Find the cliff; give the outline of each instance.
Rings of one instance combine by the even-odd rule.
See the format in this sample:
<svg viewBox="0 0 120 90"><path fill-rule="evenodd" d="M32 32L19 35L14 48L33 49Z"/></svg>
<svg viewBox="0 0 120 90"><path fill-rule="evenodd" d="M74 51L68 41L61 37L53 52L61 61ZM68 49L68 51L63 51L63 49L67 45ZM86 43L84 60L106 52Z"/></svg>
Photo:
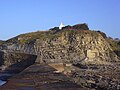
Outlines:
<svg viewBox="0 0 120 90"><path fill-rule="evenodd" d="M119 85L120 75L119 77L120 71L120 53L120 41L117 41L113 39L108 38L104 32L98 31L89 30L89 27L85 24L76 24L78 25L71 26L67 26L60 30L58 27L53 28L47 31L40 31L23 34L20 35L10 39L1 43L0 48L3 52L9 52L5 54L2 52L0 52L0 56L0 60L3 61L0 64L3 65L5 64L6 66L13 65L20 60L20 62L24 61L27 55L31 54L36 57L37 55L37 60L35 57L33 62L30 57L25 64L25 66L28 65L28 66L35 63L34 62L47 64L48 65L68 76L72 78L73 81L83 87L90 88L88 89L107 90L105 89L111 90L115 90L120 88ZM5 58L7 59L2 59L1 58L3 58L3 55L7 56ZM22 64L18 64L18 66L22 66Z"/></svg>
<svg viewBox="0 0 120 90"><path fill-rule="evenodd" d="M37 57L36 55L32 55L23 53L10 52L6 51L0 51L0 80L6 80L10 77L18 73L19 73L29 66L34 64Z"/></svg>
<svg viewBox="0 0 120 90"><path fill-rule="evenodd" d="M1 48L2 50L6 50L15 51L23 53L33 54L38 56L37 61L38 62L46 62L44 63L54 62L73 63L80 63L97 64L110 64L111 62L115 62L118 60L118 56L115 53L109 42L103 36L100 32L88 30L76 29L65 29L61 30L57 30L41 31L24 34L18 36L8 40L3 44L2 44Z"/></svg>

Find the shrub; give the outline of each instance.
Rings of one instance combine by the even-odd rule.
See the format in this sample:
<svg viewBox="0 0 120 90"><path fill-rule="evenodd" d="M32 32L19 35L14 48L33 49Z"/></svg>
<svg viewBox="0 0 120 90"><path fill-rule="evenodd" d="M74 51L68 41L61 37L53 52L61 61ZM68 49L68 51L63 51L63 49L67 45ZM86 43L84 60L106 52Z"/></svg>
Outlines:
<svg viewBox="0 0 120 90"><path fill-rule="evenodd" d="M77 29L84 30L89 30L89 28L87 24L85 23L81 24L78 24L73 26L73 29Z"/></svg>

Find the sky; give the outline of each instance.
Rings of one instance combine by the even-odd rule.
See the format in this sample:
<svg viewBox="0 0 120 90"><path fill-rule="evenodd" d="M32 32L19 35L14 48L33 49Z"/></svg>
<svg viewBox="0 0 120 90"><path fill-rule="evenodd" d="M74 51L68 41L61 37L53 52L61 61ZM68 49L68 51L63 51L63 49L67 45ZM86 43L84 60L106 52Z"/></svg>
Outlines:
<svg viewBox="0 0 120 90"><path fill-rule="evenodd" d="M109 36L115 38L120 38L120 0L0 0L0 40L6 40L20 34L37 31L40 30L47 30L53 27L58 26L62 22L66 25L73 25L81 23L86 23L88 24L90 29L93 30L99 30L106 33L108 37Z"/></svg>

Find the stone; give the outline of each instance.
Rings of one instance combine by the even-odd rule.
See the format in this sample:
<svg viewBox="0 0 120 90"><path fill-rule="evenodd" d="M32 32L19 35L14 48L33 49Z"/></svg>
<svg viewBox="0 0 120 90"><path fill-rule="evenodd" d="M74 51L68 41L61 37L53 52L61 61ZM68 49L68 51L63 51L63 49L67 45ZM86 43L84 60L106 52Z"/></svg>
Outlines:
<svg viewBox="0 0 120 90"><path fill-rule="evenodd" d="M92 59L96 57L96 53L98 53L91 50L87 50L87 57L90 59Z"/></svg>

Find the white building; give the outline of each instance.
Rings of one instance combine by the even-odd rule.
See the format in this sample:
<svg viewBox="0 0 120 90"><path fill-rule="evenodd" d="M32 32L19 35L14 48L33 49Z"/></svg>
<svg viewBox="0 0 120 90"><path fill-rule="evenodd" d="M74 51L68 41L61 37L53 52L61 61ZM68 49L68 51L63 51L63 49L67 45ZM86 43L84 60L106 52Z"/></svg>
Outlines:
<svg viewBox="0 0 120 90"><path fill-rule="evenodd" d="M63 23L61 23L59 27L59 29L63 29L61 28L65 27Z"/></svg>

